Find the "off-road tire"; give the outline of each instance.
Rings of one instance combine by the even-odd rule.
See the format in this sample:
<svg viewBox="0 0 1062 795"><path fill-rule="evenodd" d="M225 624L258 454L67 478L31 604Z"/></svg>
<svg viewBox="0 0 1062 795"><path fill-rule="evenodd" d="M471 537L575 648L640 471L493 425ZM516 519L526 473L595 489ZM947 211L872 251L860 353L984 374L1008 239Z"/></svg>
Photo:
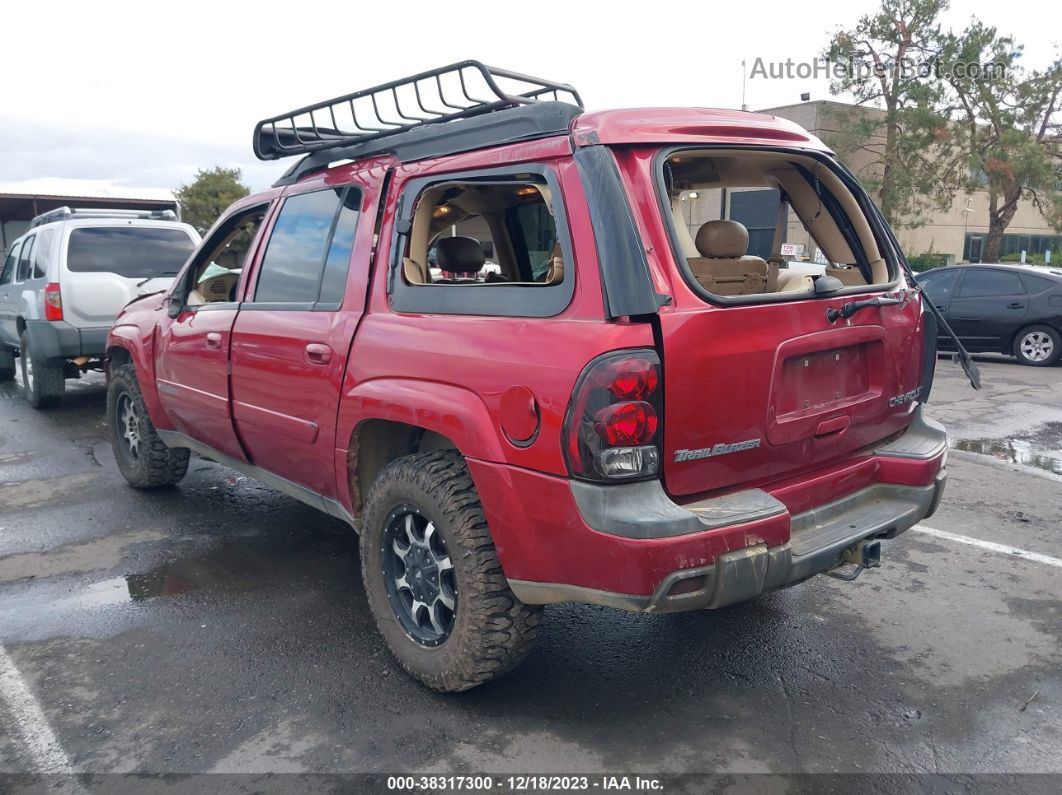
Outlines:
<svg viewBox="0 0 1062 795"><path fill-rule="evenodd" d="M1044 367L1056 364L1062 356L1062 336L1053 328L1043 325L1035 325L1021 329L1015 336L1013 346L1013 353L1020 363L1027 365ZM1023 349L1026 339L1038 335L1042 341L1045 337L1051 348L1050 353L1043 358L1030 358ZM1046 345L1040 347L1041 351Z"/></svg>
<svg viewBox="0 0 1062 795"><path fill-rule="evenodd" d="M0 346L0 381L9 381L15 378L16 371L16 363L14 355L14 351L6 347Z"/></svg>
<svg viewBox="0 0 1062 795"><path fill-rule="evenodd" d="M508 672L524 660L536 641L542 607L523 604L512 592L503 574L477 492L463 458L455 451L433 451L405 456L390 463L375 480L366 503L365 520L360 541L362 574L368 602L378 628L396 660L409 675L436 691L455 692L466 690ZM458 594L451 632L438 646L426 646L414 640L400 623L388 595L384 569L384 543L387 517L400 505L414 506L433 522L452 561Z"/></svg>
<svg viewBox="0 0 1062 795"><path fill-rule="evenodd" d="M187 471L190 453L187 449L167 447L159 437L146 410L133 365L127 364L114 369L110 377L107 395L107 418L113 451L120 471L130 485L138 489L151 489L175 485L184 477ZM123 423L119 414L125 408L126 400L137 421L138 429L138 453L133 456L123 435Z"/></svg>
<svg viewBox="0 0 1062 795"><path fill-rule="evenodd" d="M20 357L21 373L26 401L34 408L47 408L56 406L61 403L65 390L65 364L63 360L45 359L38 357L31 346L28 333L24 332L21 336L21 352Z"/></svg>

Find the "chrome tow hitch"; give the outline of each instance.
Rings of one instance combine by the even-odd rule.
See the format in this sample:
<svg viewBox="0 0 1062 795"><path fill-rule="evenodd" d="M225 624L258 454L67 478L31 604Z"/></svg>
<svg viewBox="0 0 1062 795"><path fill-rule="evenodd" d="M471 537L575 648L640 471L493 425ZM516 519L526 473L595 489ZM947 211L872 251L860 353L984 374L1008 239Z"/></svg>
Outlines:
<svg viewBox="0 0 1062 795"><path fill-rule="evenodd" d="M881 548L880 541L863 540L851 547L845 549L842 555L843 562L833 569L825 572L828 576L845 581L853 581L861 574L863 570L880 566ZM854 565L853 569L841 570L850 565Z"/></svg>

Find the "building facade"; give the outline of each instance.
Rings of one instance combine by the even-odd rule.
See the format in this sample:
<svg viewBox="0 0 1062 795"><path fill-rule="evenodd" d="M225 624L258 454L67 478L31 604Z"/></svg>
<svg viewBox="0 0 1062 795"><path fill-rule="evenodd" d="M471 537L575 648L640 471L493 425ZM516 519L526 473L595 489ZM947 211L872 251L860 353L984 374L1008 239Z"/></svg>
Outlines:
<svg viewBox="0 0 1062 795"><path fill-rule="evenodd" d="M957 192L950 207L941 211L929 211L923 224L914 228L896 224L895 229L907 256L915 256L932 252L946 258L947 262L980 262L987 238L989 197L987 191L963 192ZM1029 200L1023 199L1003 239L1002 258L1018 258L1023 250L1030 261L1049 259L1052 264L1062 264L1062 235L1049 224ZM884 116L884 111L829 101L813 101L767 109L762 112L792 120L829 144L831 139L845 133L841 128L853 110L860 113ZM848 157L845 164L856 174L870 163L870 155Z"/></svg>

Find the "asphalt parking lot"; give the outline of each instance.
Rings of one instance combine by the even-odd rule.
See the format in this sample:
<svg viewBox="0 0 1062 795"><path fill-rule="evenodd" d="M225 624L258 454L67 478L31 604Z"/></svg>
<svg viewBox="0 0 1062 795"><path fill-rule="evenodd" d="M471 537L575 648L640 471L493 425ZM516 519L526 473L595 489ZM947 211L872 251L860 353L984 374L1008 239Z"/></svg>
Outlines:
<svg viewBox="0 0 1062 795"><path fill-rule="evenodd" d="M884 547L882 567L849 584L823 578L722 611L652 617L584 606L550 606L541 642L525 665L501 680L456 697L431 694L397 670L374 630L361 588L353 535L343 524L217 465L197 459L178 489L140 494L124 485L105 437L102 378L71 384L62 409L31 411L11 384L0 385L0 768L3 773L465 773L608 772L679 773L1062 773L1062 549L1062 368L1032 369L1001 358L981 360L984 391L970 391L956 365L941 360L930 406L959 442L949 459L949 488L938 514Z"/></svg>

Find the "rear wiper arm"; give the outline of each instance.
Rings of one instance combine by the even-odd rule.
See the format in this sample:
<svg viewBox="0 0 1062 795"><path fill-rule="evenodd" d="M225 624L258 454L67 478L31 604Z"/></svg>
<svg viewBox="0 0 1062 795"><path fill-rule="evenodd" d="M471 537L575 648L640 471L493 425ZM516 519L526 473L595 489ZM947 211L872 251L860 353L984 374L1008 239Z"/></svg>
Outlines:
<svg viewBox="0 0 1062 795"><path fill-rule="evenodd" d="M887 297L876 297L858 301L846 302L839 310L831 307L826 310L827 319L831 324L839 319L845 319L849 318L862 309L869 307L893 305L897 305L903 303L902 299Z"/></svg>

